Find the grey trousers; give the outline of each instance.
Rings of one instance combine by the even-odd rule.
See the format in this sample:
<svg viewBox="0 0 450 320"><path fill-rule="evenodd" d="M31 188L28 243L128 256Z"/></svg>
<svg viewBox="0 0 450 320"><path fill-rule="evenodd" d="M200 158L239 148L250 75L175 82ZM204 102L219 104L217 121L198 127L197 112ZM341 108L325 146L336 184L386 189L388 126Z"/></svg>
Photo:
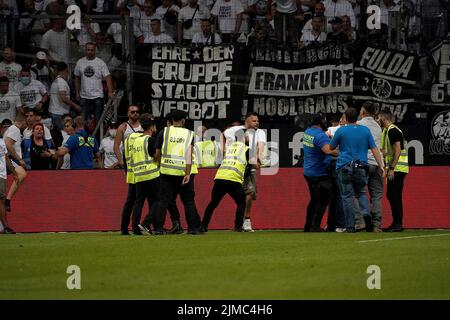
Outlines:
<svg viewBox="0 0 450 320"><path fill-rule="evenodd" d="M384 193L384 188L383 179L378 173L378 166L369 164L368 183L368 187L370 198L370 211L372 219L372 223L375 228L381 228L382 220L382 205L381 201ZM359 207L355 202L355 223L357 224L364 225L364 221L360 212Z"/></svg>

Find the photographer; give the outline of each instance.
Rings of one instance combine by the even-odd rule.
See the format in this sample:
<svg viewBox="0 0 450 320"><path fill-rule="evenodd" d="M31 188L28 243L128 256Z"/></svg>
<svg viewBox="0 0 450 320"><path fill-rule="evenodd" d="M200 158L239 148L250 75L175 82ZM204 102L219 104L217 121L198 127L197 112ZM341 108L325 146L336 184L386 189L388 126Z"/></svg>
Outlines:
<svg viewBox="0 0 450 320"><path fill-rule="evenodd" d="M321 231L320 227L322 218L331 199L333 187L332 178L328 169L332 160L331 156L337 156L339 151L330 149L330 138L325 134L326 126L325 122L320 115L313 118L312 126L305 131L303 139L304 151L304 177L307 182L310 194L310 201L307 208L307 216L304 228L304 232L316 232Z"/></svg>

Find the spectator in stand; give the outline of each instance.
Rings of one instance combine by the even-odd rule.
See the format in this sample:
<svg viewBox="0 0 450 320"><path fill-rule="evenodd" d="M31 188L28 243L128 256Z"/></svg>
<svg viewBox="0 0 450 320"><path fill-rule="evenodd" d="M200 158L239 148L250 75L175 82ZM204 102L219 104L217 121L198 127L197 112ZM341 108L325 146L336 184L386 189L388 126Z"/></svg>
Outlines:
<svg viewBox="0 0 450 320"><path fill-rule="evenodd" d="M106 79L107 88L109 97L113 97L112 80L111 75L104 61L96 57L96 45L93 43L87 43L85 46L85 56L77 61L74 72L75 76L75 87L77 100L80 101L80 105L84 119L87 120L89 115L93 113L96 124L101 116L104 106L104 96L102 80Z"/></svg>
<svg viewBox="0 0 450 320"><path fill-rule="evenodd" d="M29 44L31 48L36 48L40 46L43 34L49 29L50 25L50 21L46 18L46 14L36 9L34 0L24 0L24 6L26 11L21 14L18 29L21 39L27 39Z"/></svg>
<svg viewBox="0 0 450 320"><path fill-rule="evenodd" d="M22 106L30 109L35 109L38 111L43 111L43 107L49 98L48 93L45 87L41 82L37 80L33 80L31 74L31 70L27 68L23 68L20 73L20 82L15 86L14 90L20 97ZM24 112L23 107L19 109L23 114Z"/></svg>
<svg viewBox="0 0 450 320"><path fill-rule="evenodd" d="M143 37L137 41L139 42L143 42L144 38L153 34L151 27L151 20L154 19L158 18L159 19L163 19L155 13L155 9L153 4L151 0L146 0L144 3L143 7L143 11L141 13L139 18L136 22L137 27L142 36ZM161 31L164 32L163 25L161 27Z"/></svg>
<svg viewBox="0 0 450 320"><path fill-rule="evenodd" d="M144 42L144 43L163 44L172 44L176 42L167 34L161 32L161 20L157 19L153 19L152 21L151 19L151 26L153 33L153 35L147 36L145 37Z"/></svg>
<svg viewBox="0 0 450 320"><path fill-rule="evenodd" d="M207 8L202 7L198 4L198 0L189 0L189 4L181 9L178 16L177 33L177 43L187 45L191 45L194 34L195 34L201 31L201 24L202 20L209 18L209 13L205 9Z"/></svg>
<svg viewBox="0 0 450 320"><path fill-rule="evenodd" d="M25 117L26 127L23 132L23 138L26 139L30 138L32 133L32 129L35 123L40 123L40 117L34 109L25 109ZM52 138L50 131L48 128L44 127L45 139L47 140L51 140Z"/></svg>
<svg viewBox="0 0 450 320"><path fill-rule="evenodd" d="M24 120L18 117L15 118L14 124L9 127L4 134L3 138L10 158L17 174L18 179L13 182L9 190L5 203L5 207L7 212L11 211L11 201L21 185L25 179L27 175L25 170L26 164L22 156L22 151L21 147L22 139L22 133L26 125Z"/></svg>
<svg viewBox="0 0 450 320"><path fill-rule="evenodd" d="M287 43L292 43L295 37L296 23L294 17L298 11L297 6L297 0L275 0L276 5L276 14L274 19L275 27L275 31L276 37L279 43L283 42L284 37L285 35ZM283 33L286 32L286 34Z"/></svg>
<svg viewBox="0 0 450 320"><path fill-rule="evenodd" d="M36 123L33 127L33 129L31 137L23 140L23 157L27 165L27 169L36 170L49 170L51 167L51 161L54 157L56 161L55 149L53 147L51 140L44 140L44 125L40 123Z"/></svg>
<svg viewBox="0 0 450 320"><path fill-rule="evenodd" d="M327 23L327 19L324 14L325 10L325 5L321 2L319 2L315 5L314 10L314 16L317 16L322 17L323 22L322 23L322 31L327 33L331 31L331 26ZM312 18L306 22L302 30L302 34L303 33L308 30L312 30Z"/></svg>
<svg viewBox="0 0 450 320"><path fill-rule="evenodd" d="M22 69L22 66L14 62L15 56L13 49L9 47L5 47L3 50L3 60L0 64L0 76L4 76L8 77L10 83L10 87L12 90L19 81L20 73Z"/></svg>
<svg viewBox="0 0 450 320"><path fill-rule="evenodd" d="M116 45L122 45L122 27L121 23L117 22L113 22L109 27L106 32L107 36L109 36L113 38L115 46ZM139 23L136 21L134 21L134 30L133 28L134 35L137 41L143 41L143 35ZM130 10L126 7L122 7L120 10L120 15L123 20L125 16L130 16ZM150 29L150 22L148 28ZM121 48L120 46L120 50L121 52ZM151 5L151 0L150 3Z"/></svg>
<svg viewBox="0 0 450 320"><path fill-rule="evenodd" d="M108 129L108 135L101 140L99 151L100 149L101 160L103 164L103 168L108 169L114 169L119 167L119 162L116 155L114 151L114 141L117 133L118 123L116 122L111 122Z"/></svg>
<svg viewBox="0 0 450 320"><path fill-rule="evenodd" d="M255 27L253 34L248 39L248 47L250 48L255 47L266 46L270 43L268 30L263 20L261 20L256 22Z"/></svg>
<svg viewBox="0 0 450 320"><path fill-rule="evenodd" d="M270 15L270 12L272 4L276 2L272 0L250 0L249 3L249 8L248 12L250 13L250 28L253 28L257 22L263 21L267 20L267 16Z"/></svg>
<svg viewBox="0 0 450 320"><path fill-rule="evenodd" d="M76 37L80 48L82 48L88 43L94 43L96 42L97 34L101 32L100 27L98 23L94 22L92 22L92 20L88 15L84 14L82 16L81 26L81 30L77 30Z"/></svg>
<svg viewBox="0 0 450 320"><path fill-rule="evenodd" d="M241 2L238 0L217 0L212 8L211 13L212 17L217 17L222 40L225 43L231 43L239 37L239 32L241 28L242 20L242 14L244 11Z"/></svg>
<svg viewBox="0 0 450 320"><path fill-rule="evenodd" d="M326 40L328 41L336 44L340 44L347 43L348 41L347 35L343 33L342 28L342 19L339 17L335 17L334 19L329 22L332 26L332 32L328 32Z"/></svg>
<svg viewBox="0 0 450 320"><path fill-rule="evenodd" d="M322 17L316 16L315 15L312 19L312 29L311 31L307 30L305 32L301 37L300 41L302 46L307 46L313 44L321 43L325 41L326 41L326 35L322 30L322 24L323 20Z"/></svg>
<svg viewBox="0 0 450 320"><path fill-rule="evenodd" d="M46 88L47 92L50 90L50 86L55 76L53 68L49 64L46 53L42 51L38 51L36 55L36 63L31 66L32 78L41 82Z"/></svg>
<svg viewBox="0 0 450 320"><path fill-rule="evenodd" d="M342 19L342 31L347 37L348 41L350 41L351 42L356 40L356 33L352 28L350 19L348 16L344 16L340 19Z"/></svg>
<svg viewBox="0 0 450 320"><path fill-rule="evenodd" d="M192 41L193 44L205 45L208 44L219 44L222 42L220 36L216 33L212 33L211 28L211 23L209 19L203 19L201 23L201 32L194 34Z"/></svg>
<svg viewBox="0 0 450 320"><path fill-rule="evenodd" d="M176 26L180 9L177 5L173 4L173 0L162 0L162 5L157 8L155 12L157 16L159 16L162 21L163 27L164 32L169 35L172 39L176 39Z"/></svg>
<svg viewBox="0 0 450 320"><path fill-rule="evenodd" d="M1 121L0 132L0 136L3 137L4 135L4 134L8 128L12 125L13 125L12 121L9 119L5 119Z"/></svg>
<svg viewBox="0 0 450 320"><path fill-rule="evenodd" d="M50 95L51 93L49 111L53 124L58 130L63 130L63 124L62 119L63 115L69 113L71 108L75 109L80 115L81 109L79 105L74 102L70 99L70 87L67 81L69 76L68 71L68 66L63 62L59 62L57 65L57 76L51 86Z"/></svg>
<svg viewBox="0 0 450 320"><path fill-rule="evenodd" d="M58 150L57 154L60 158L69 153L70 155L70 167L72 170L87 169L94 169L94 159L100 159L98 144L95 138L89 135L85 128L86 123L82 116L77 116L74 120L76 128L75 129L75 134L69 138L65 144ZM100 163L100 169L102 166L101 161Z"/></svg>
<svg viewBox="0 0 450 320"><path fill-rule="evenodd" d="M384 24L389 25L389 12L393 11L395 12L399 12L400 10L400 6L396 5L396 3L392 0L382 0L380 4L380 22Z"/></svg>
<svg viewBox="0 0 450 320"><path fill-rule="evenodd" d="M75 125L72 119L70 118L65 118L64 124L64 128L61 132L61 133L63 137L62 144L61 146L65 144L69 138L69 137L74 135L75 133ZM68 153L62 157L58 157L57 169L61 169L65 170L70 169L70 154Z"/></svg>
<svg viewBox="0 0 450 320"><path fill-rule="evenodd" d="M68 63L70 59L70 43L69 41L70 37L68 32L65 28L66 22L64 18L58 18L53 20L52 24L52 28L43 35L42 40L40 46L43 49L47 50L47 53L51 62L57 62L62 61Z"/></svg>
<svg viewBox="0 0 450 320"><path fill-rule="evenodd" d="M17 111L21 106L21 101L19 96L14 92L10 90L9 85L9 80L5 75L0 78L0 121L3 121L5 119L15 119Z"/></svg>
<svg viewBox="0 0 450 320"><path fill-rule="evenodd" d="M353 8L351 4L348 0L324 0L323 2L325 6L325 11L324 15L326 16L328 20L330 20L336 17L349 16L350 18L352 27L355 28L356 24L355 14L354 13Z"/></svg>

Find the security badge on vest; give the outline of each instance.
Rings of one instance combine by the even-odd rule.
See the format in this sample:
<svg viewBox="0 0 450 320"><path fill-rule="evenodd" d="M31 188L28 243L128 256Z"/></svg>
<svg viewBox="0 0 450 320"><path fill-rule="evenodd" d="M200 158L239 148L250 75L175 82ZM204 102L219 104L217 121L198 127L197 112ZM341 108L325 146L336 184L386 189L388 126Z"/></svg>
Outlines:
<svg viewBox="0 0 450 320"><path fill-rule="evenodd" d="M125 157L127 165L127 183L132 183L132 184L155 179L159 177L159 168L157 164L148 152L148 144L149 136L138 133L133 133L125 140Z"/></svg>
<svg viewBox="0 0 450 320"><path fill-rule="evenodd" d="M186 168L188 152L189 152L193 139L193 132L185 128L172 126L164 128L163 139L163 143L161 153L160 172L163 174L177 176L184 176Z"/></svg>
<svg viewBox="0 0 450 320"><path fill-rule="evenodd" d="M400 156L396 165L395 164L394 172L401 172L408 173L409 171L408 154L406 148L406 142L404 138L403 132L395 125L391 124L388 128L383 130L381 139L381 143L380 148L385 151L386 156L385 163L386 167L389 167L393 160L394 152L392 145L389 140L389 131L394 128L401 132L403 139L403 143L404 149L401 150Z"/></svg>
<svg viewBox="0 0 450 320"><path fill-rule="evenodd" d="M245 170L247 165L246 152L250 148L241 142L235 142L227 148L226 153L221 165L218 170L216 174L215 179L227 180L237 182L242 184L244 182L244 178Z"/></svg>

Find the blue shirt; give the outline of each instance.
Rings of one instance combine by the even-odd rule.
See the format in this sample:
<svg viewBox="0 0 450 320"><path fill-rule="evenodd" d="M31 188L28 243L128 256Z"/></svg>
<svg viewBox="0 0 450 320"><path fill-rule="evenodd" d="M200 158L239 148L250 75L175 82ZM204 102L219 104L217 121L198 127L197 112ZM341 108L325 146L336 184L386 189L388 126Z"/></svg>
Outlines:
<svg viewBox="0 0 450 320"><path fill-rule="evenodd" d="M98 144L94 137L89 136L86 130L79 130L72 137L71 135L64 145L69 151L70 155L70 163L71 169L93 169L93 162L94 154L99 151Z"/></svg>
<svg viewBox="0 0 450 320"><path fill-rule="evenodd" d="M324 131L316 127L310 127L305 131L303 139L304 155L304 175L310 177L324 176L328 175L327 169L333 157L322 152L322 147L330 143L330 139L325 133Z"/></svg>
<svg viewBox="0 0 450 320"><path fill-rule="evenodd" d="M333 149L339 146L339 156L337 161L336 168L338 169L355 160L359 160L364 163L368 163L367 155L368 149L375 148L376 146L370 130L366 127L361 125L351 124L340 128L336 132L330 144Z"/></svg>

